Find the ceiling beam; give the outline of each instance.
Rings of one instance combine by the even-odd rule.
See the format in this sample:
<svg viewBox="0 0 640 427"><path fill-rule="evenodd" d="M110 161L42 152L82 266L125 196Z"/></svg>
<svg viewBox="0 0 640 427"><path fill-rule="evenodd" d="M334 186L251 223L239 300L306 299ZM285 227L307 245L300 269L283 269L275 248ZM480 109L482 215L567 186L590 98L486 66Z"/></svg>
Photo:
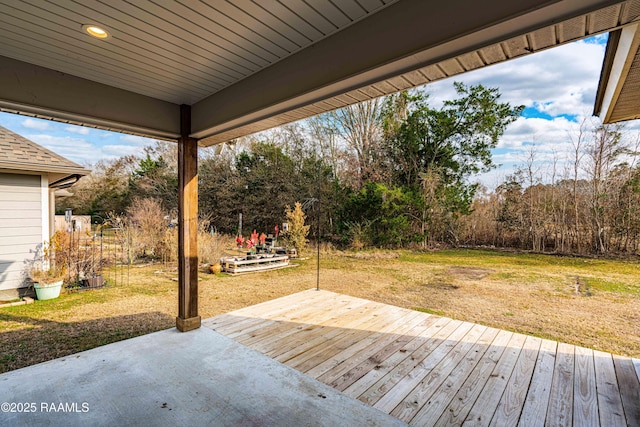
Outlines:
<svg viewBox="0 0 640 427"><path fill-rule="evenodd" d="M481 2L454 0L431 2L420 0L402 0L318 43L195 104L192 110L192 136L201 139L253 124L287 111L293 110L348 91L367 86L485 46L621 2L621 0L562 0L541 2L537 0L488 0Z"/></svg>
<svg viewBox="0 0 640 427"><path fill-rule="evenodd" d="M164 139L176 140L180 135L180 109L179 105L138 94L24 62L0 56L0 110L21 113L55 120Z"/></svg>

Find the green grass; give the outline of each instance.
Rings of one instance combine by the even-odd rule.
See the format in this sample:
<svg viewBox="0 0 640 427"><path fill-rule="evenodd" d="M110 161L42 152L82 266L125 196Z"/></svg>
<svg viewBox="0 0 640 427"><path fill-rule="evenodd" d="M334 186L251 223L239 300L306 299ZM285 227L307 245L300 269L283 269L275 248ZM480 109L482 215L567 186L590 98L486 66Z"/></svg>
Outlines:
<svg viewBox="0 0 640 427"><path fill-rule="evenodd" d="M481 250L453 249L438 251L389 251L327 252L321 255L320 287L327 290L413 309L422 312L476 322L491 326L632 356L640 358L640 325L633 320L640 310L640 264L636 261L612 260ZM64 293L59 299L0 309L0 372L13 369L173 326L177 308L177 273L175 267L166 272L163 265L130 268L128 284L125 278L104 288ZM238 276L200 274L200 313L204 318L314 287L316 283L316 260L310 251L306 260L292 260L298 267L257 274ZM575 293L576 276L582 286L580 294Z"/></svg>
<svg viewBox="0 0 640 427"><path fill-rule="evenodd" d="M459 250L446 250L430 252L404 252L400 258L404 262L443 266L460 266L477 267L494 269L500 266L500 271L495 273L495 277L501 279L524 278L530 281L545 277L550 273L563 273L570 272L578 275L599 273L607 275L637 275L640 264L637 260L618 260L587 258L566 256L537 254L503 252L483 250L461 249Z"/></svg>
<svg viewBox="0 0 640 427"><path fill-rule="evenodd" d="M593 290L607 292L617 294L627 294L635 296L640 296L640 285L635 285L627 284L616 281L607 280L606 278L596 277L589 277L584 279L588 290L593 291Z"/></svg>
<svg viewBox="0 0 640 427"><path fill-rule="evenodd" d="M106 289L96 289L91 291L67 293L63 297L44 301L37 301L33 304L8 307L1 309L0 314L27 315L36 318L52 313L72 309L77 306L92 303L102 303L108 301L110 297Z"/></svg>
<svg viewBox="0 0 640 427"><path fill-rule="evenodd" d="M432 309L420 307L414 307L413 310L425 313L441 316L445 316L445 314L443 311L439 310Z"/></svg>
<svg viewBox="0 0 640 427"><path fill-rule="evenodd" d="M415 251L403 251L400 260L408 262L447 264L458 264L462 261L469 265L481 265L548 266L558 266L588 269L608 269L613 265L625 272L629 272L639 265L637 261L629 260L615 260L588 258L554 255L522 253L469 249L451 249L427 252Z"/></svg>

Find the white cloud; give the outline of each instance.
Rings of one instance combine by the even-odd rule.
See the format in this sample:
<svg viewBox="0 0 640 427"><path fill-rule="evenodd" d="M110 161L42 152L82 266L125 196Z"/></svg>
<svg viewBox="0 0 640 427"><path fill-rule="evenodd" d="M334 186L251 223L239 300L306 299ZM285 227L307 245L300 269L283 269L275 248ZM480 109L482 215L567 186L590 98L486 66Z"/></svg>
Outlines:
<svg viewBox="0 0 640 427"><path fill-rule="evenodd" d="M476 177L472 182L478 182L490 190L494 190L496 188L504 182L509 172L502 169L495 169L488 172L482 174Z"/></svg>
<svg viewBox="0 0 640 427"><path fill-rule="evenodd" d="M498 148L521 148L525 143L544 144L551 144L560 145L570 140L570 135L573 131L576 124L568 120L564 117L557 117L550 120L539 118L528 118L522 117L509 126L498 144Z"/></svg>
<svg viewBox="0 0 640 427"><path fill-rule="evenodd" d="M80 164L94 164L98 161L103 160L112 160L127 155L141 155L143 152L143 146L118 144L101 146L101 147L85 139L71 136L55 136L43 134L37 134L33 135L26 135L26 137L64 157Z"/></svg>
<svg viewBox="0 0 640 427"><path fill-rule="evenodd" d="M102 147L103 158L115 159L127 155L143 155L143 147L139 146L127 145L119 145L106 145Z"/></svg>
<svg viewBox="0 0 640 427"><path fill-rule="evenodd" d="M430 84L425 88L435 106L455 96L452 81L461 81L467 84L480 84L491 87L498 87L502 95L501 100L509 102L514 105L536 106L552 116L563 114L580 114L586 111L592 112L605 46L591 42L579 41L474 71Z"/></svg>
<svg viewBox="0 0 640 427"><path fill-rule="evenodd" d="M45 130L50 129L51 124L47 121L39 119L32 118L28 118L21 122L22 126L26 127L27 128L39 130Z"/></svg>
<svg viewBox="0 0 640 427"><path fill-rule="evenodd" d="M551 120L539 118L520 118L508 129L500 142L499 147L494 154L494 162L503 166L499 169L506 175L512 173L515 168L524 166L532 158L534 166L540 173L544 173L547 177L551 176L554 165L556 178L562 174L573 158L573 141L577 140L578 124L563 117L558 117ZM482 178L482 182L486 185L485 178Z"/></svg>
<svg viewBox="0 0 640 427"><path fill-rule="evenodd" d="M119 138L120 141L129 143L133 143L141 145L149 145L151 144L156 140L149 138L133 135L127 135L129 134L125 135L121 135Z"/></svg>
<svg viewBox="0 0 640 427"><path fill-rule="evenodd" d="M64 128L65 131L78 134L85 135L89 135L90 131L90 129L86 127L70 125Z"/></svg>

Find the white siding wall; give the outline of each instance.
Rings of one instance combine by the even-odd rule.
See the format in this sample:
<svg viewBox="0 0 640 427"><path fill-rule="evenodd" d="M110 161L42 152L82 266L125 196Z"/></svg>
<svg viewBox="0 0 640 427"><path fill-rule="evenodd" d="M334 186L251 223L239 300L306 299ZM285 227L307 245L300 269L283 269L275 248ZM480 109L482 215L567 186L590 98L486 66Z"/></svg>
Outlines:
<svg viewBox="0 0 640 427"><path fill-rule="evenodd" d="M46 234L48 226L43 226L43 212L48 212L48 196L43 204L42 199L42 181L48 181L40 175L28 175L0 173L0 291L22 287L28 285L25 281L28 261L34 258L36 248L43 242L43 232ZM46 185L45 190L49 191Z"/></svg>

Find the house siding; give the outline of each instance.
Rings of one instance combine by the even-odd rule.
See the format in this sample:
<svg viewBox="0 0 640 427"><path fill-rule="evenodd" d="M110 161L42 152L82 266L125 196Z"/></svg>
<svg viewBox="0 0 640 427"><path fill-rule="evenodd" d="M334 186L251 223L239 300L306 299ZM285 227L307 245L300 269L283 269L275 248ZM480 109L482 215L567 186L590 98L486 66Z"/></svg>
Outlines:
<svg viewBox="0 0 640 427"><path fill-rule="evenodd" d="M29 261L35 257L35 251L42 242L43 228L42 210L43 208L41 183L42 175L28 175L9 173L0 173L0 291L19 288L28 285L26 272Z"/></svg>

